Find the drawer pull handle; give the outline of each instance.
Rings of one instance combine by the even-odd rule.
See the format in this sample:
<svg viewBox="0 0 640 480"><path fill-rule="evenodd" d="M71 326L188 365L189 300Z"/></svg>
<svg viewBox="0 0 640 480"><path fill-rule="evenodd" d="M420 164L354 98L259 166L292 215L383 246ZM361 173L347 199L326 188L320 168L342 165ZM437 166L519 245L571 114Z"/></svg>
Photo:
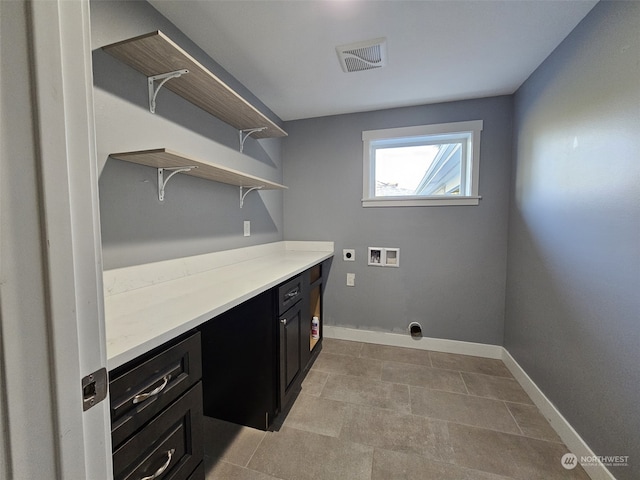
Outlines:
<svg viewBox="0 0 640 480"><path fill-rule="evenodd" d="M152 391L135 395L133 399L133 405L144 401L148 398L156 395L163 391L167 385L171 376L170 374L163 377L163 383L154 389Z"/></svg>
<svg viewBox="0 0 640 480"><path fill-rule="evenodd" d="M297 287L296 289L289 292L284 295L289 299L290 299L297 296L299 294L299 290Z"/></svg>
<svg viewBox="0 0 640 480"><path fill-rule="evenodd" d="M287 324L287 319L281 319L280 321L285 327Z"/></svg>
<svg viewBox="0 0 640 480"><path fill-rule="evenodd" d="M161 466L153 475L144 477L139 480L153 480L161 475L166 471L170 464L172 460L173 455L175 452L175 448L170 450L166 452L168 458L167 459L164 465Z"/></svg>

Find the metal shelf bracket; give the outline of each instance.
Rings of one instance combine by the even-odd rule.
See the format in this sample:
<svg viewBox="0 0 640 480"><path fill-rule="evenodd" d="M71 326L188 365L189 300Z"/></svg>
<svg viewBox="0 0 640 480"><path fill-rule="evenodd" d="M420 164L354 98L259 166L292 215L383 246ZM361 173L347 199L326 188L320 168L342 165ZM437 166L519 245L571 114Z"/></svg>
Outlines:
<svg viewBox="0 0 640 480"><path fill-rule="evenodd" d="M184 167L175 167L159 168L157 169L158 189L158 197L159 201L164 201L165 188L168 182L172 177L178 173L184 172L188 172L192 170L197 168L197 166L188 166ZM165 178L164 173L165 169L166 170L173 172Z"/></svg>
<svg viewBox="0 0 640 480"><path fill-rule="evenodd" d="M240 196L240 208L244 207L243 206L245 197L252 191L257 190L259 190L263 188L263 186L259 186L249 187L243 194L243 186L239 186Z"/></svg>
<svg viewBox="0 0 640 480"><path fill-rule="evenodd" d="M246 140L251 134L262 131L267 129L267 127L256 127L258 128L245 129L239 130L239 135L240 145L239 150L241 154L243 152L244 144Z"/></svg>
<svg viewBox="0 0 640 480"><path fill-rule="evenodd" d="M169 80L173 78L177 78L190 72L186 69L179 70L162 74L151 76L148 77L149 108L151 113L155 113L156 105L156 98L159 91L165 83ZM156 88L155 86L155 81L161 81Z"/></svg>

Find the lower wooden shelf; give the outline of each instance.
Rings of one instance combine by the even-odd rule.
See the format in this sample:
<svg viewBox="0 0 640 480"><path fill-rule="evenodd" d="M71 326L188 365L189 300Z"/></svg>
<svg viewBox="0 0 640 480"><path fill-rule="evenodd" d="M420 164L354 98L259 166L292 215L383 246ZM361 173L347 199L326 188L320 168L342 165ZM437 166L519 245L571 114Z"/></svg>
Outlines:
<svg viewBox="0 0 640 480"><path fill-rule="evenodd" d="M185 174L232 185L246 187L258 187L264 189L288 189L286 186L273 182L204 160L196 158L164 148L109 154L112 158L157 168L198 167L183 173Z"/></svg>
<svg viewBox="0 0 640 480"><path fill-rule="evenodd" d="M116 153L109 154L112 158L138 164L158 168L158 193L160 202L164 199L164 191L166 184L173 175L178 172L183 174L240 187L240 206L242 207L245 196L252 190L266 190L287 189L288 187L262 178L251 175L201 159L197 159L184 154L178 153L165 148L148 150ZM164 173L165 169L169 171L175 171L165 178Z"/></svg>

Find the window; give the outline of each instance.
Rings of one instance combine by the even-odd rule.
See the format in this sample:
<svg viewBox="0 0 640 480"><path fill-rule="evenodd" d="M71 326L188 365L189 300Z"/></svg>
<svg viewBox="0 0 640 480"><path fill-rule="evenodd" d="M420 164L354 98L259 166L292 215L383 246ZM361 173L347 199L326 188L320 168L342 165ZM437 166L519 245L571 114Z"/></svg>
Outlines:
<svg viewBox="0 0 640 480"><path fill-rule="evenodd" d="M472 121L368 131L362 133L364 166L363 185L363 207L450 205L479 205L478 188L480 139L483 122L478 120Z"/></svg>

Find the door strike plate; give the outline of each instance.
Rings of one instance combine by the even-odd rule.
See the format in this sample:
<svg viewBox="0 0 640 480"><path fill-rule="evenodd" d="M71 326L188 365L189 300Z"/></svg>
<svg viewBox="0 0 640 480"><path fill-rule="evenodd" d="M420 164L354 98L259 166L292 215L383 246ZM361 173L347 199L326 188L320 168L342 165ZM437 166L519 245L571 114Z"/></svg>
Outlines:
<svg viewBox="0 0 640 480"><path fill-rule="evenodd" d="M83 411L86 411L106 398L107 390L107 372L106 368L103 368L87 376L82 379L82 387Z"/></svg>

